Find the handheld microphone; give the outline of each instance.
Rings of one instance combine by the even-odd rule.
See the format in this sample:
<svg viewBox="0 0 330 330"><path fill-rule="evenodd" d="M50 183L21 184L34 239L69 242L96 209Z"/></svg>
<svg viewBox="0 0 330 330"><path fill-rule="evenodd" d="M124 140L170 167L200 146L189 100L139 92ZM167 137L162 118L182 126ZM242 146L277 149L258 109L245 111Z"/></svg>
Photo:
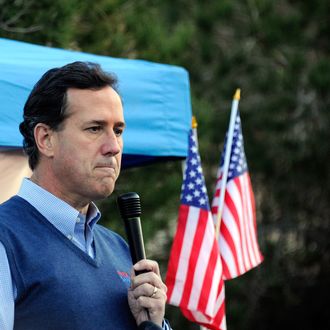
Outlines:
<svg viewBox="0 0 330 330"><path fill-rule="evenodd" d="M131 256L133 264L137 262L142 259L146 259L141 224L140 222L141 208L140 198L138 194L134 192L130 192L120 195L117 199L117 203L119 207L120 213L125 225L125 229L128 240ZM143 272L136 272L141 274Z"/></svg>
<svg viewBox="0 0 330 330"><path fill-rule="evenodd" d="M120 213L125 225L125 229L128 240L133 265L140 260L146 259L141 224L140 219L141 211L141 207L140 198L138 194L134 192L131 192L120 195L117 199L117 204L118 204ZM140 271L135 271L136 275L147 272L145 269ZM146 311L150 321L150 318L148 308Z"/></svg>

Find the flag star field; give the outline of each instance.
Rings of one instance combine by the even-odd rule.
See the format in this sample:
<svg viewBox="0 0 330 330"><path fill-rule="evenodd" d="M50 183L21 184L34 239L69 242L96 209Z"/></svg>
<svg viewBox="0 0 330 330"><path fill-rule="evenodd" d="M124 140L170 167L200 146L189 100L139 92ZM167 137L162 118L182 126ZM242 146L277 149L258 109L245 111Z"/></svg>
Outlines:
<svg viewBox="0 0 330 330"><path fill-rule="evenodd" d="M182 189L181 199L181 203L186 205L193 206L207 210L209 210L209 203L203 175L201 166L201 162L196 143L196 139L192 131L189 136L190 142L190 146L188 158L189 160L186 165L186 167Z"/></svg>
<svg viewBox="0 0 330 330"><path fill-rule="evenodd" d="M232 149L227 179L228 181L242 174L248 170L248 168L244 148L244 144L239 114L236 118L233 136ZM224 161L224 157L226 150L224 150L221 159L221 167L223 167ZM226 135L225 146L227 143L227 137Z"/></svg>

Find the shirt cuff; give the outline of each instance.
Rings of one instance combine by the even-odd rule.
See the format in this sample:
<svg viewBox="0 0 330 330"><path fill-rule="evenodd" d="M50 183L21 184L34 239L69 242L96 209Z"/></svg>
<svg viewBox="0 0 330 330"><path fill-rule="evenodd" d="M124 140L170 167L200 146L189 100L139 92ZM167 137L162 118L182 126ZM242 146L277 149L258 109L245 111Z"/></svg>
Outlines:
<svg viewBox="0 0 330 330"><path fill-rule="evenodd" d="M171 330L171 328L168 320L164 319L162 323L162 330Z"/></svg>
<svg viewBox="0 0 330 330"><path fill-rule="evenodd" d="M165 329L160 327L154 323L150 321L145 321L141 323L138 327L139 330L162 330Z"/></svg>

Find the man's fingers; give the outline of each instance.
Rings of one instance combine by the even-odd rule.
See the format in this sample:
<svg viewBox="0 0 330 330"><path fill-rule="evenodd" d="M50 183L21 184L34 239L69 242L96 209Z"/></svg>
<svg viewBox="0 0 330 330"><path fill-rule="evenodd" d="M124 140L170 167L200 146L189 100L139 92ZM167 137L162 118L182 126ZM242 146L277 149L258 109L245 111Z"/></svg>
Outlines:
<svg viewBox="0 0 330 330"><path fill-rule="evenodd" d="M140 306L146 309L148 309L149 313L156 313L156 314L161 311L163 312L164 309L165 297L161 296L158 299L142 296L137 299L137 300Z"/></svg>
<svg viewBox="0 0 330 330"><path fill-rule="evenodd" d="M137 276L135 276L131 278L131 287L133 290L138 287L145 284L148 284L154 287L156 287L164 291L165 292L167 292L167 288L165 284L163 283L161 278L156 274L153 272L149 272L147 273L140 274ZM152 294L152 290L151 293L149 294Z"/></svg>
<svg viewBox="0 0 330 330"><path fill-rule="evenodd" d="M159 266L157 262L153 260L143 259L142 259L133 266L135 271L144 271L142 270L153 272L157 274L158 275L160 275Z"/></svg>
<svg viewBox="0 0 330 330"><path fill-rule="evenodd" d="M166 295L166 291L163 289L148 283L145 283L139 286L134 289L131 289L135 299L137 299L141 297L144 297L153 299L157 299L164 298L166 301L167 296Z"/></svg>
<svg viewBox="0 0 330 330"><path fill-rule="evenodd" d="M138 286L132 290L133 293L135 298L137 299L138 298L141 296L150 297L152 294L154 290L154 286L148 283L141 284L143 285Z"/></svg>

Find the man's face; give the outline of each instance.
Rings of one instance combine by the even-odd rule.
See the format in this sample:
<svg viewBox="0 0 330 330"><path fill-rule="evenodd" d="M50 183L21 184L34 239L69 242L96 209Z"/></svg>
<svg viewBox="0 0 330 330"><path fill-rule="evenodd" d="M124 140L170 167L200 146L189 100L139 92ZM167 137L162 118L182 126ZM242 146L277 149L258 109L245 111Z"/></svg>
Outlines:
<svg viewBox="0 0 330 330"><path fill-rule="evenodd" d="M53 133L54 151L51 167L55 178L56 188L63 199L74 202L78 200L83 203L109 196L114 190L115 182L118 177L120 169L123 145L122 134L125 126L121 100L118 94L110 87L106 87L99 90L68 89L67 94L67 107L66 112L68 116L64 121L61 129Z"/></svg>

